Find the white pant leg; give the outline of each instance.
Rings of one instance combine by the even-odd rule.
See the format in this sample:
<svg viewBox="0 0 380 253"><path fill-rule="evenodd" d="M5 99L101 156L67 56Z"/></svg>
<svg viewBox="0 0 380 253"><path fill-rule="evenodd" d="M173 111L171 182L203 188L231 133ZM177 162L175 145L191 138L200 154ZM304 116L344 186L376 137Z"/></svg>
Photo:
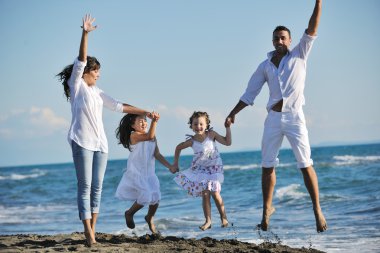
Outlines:
<svg viewBox="0 0 380 253"><path fill-rule="evenodd" d="M270 111L268 114L264 124L264 131L262 139L262 168L269 168L276 167L279 163L278 155L284 136L282 130L281 122L282 114L281 112Z"/></svg>
<svg viewBox="0 0 380 253"><path fill-rule="evenodd" d="M311 158L311 152L305 118L302 109L296 113L283 114L282 120L283 132L287 138L292 148L294 154L297 161L297 168L305 168L314 164Z"/></svg>

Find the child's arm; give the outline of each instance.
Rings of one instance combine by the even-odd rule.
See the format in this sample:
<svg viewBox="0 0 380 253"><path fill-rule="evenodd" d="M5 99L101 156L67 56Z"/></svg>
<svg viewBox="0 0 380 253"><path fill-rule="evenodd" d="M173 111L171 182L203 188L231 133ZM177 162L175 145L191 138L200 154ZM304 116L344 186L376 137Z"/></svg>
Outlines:
<svg viewBox="0 0 380 253"><path fill-rule="evenodd" d="M230 146L232 142L231 130L229 126L227 127L226 128L226 136L222 136L217 133L218 132L212 131L212 132L214 135L214 139L220 143L227 146Z"/></svg>
<svg viewBox="0 0 380 253"><path fill-rule="evenodd" d="M164 156L160 153L157 143L157 140L156 142L156 147L155 149L154 156L159 162L170 170L173 174L177 172L178 171L177 168L176 168L167 161Z"/></svg>
<svg viewBox="0 0 380 253"><path fill-rule="evenodd" d="M174 162L173 166L178 170L179 170L179 168L178 164L181 151L186 148L191 147L192 143L192 140L190 139L183 142L181 143L176 146L174 158Z"/></svg>
<svg viewBox="0 0 380 253"><path fill-rule="evenodd" d="M155 137L156 128L159 117L160 117L158 113L152 113L152 119L149 130L148 132L143 134L135 132L132 132L131 137L131 144L135 144L142 141L149 141L154 139Z"/></svg>

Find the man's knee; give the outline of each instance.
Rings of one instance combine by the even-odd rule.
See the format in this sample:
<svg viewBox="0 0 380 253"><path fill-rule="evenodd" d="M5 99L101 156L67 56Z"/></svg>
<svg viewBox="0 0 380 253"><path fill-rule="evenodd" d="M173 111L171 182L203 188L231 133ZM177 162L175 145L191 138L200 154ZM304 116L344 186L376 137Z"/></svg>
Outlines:
<svg viewBox="0 0 380 253"><path fill-rule="evenodd" d="M274 173L275 169L275 167L262 167L262 175L272 175L270 174Z"/></svg>

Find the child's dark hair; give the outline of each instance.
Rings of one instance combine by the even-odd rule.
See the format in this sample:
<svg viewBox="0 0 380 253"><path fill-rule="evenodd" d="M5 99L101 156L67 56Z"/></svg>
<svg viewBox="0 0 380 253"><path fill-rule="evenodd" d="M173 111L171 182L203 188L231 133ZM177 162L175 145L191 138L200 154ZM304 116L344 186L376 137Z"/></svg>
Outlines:
<svg viewBox="0 0 380 253"><path fill-rule="evenodd" d="M210 128L210 122L211 122L209 118L209 114L208 116L207 112L195 111L189 119L188 123L189 125L190 130L192 127L192 123L195 118L205 117L207 126L206 129L207 130L211 129Z"/></svg>
<svg viewBox="0 0 380 253"><path fill-rule="evenodd" d="M130 147L131 143L130 142L130 138L131 134L134 130L132 127L132 126L135 122L136 118L140 115L132 114L126 114L121 120L119 124L119 126L116 130L116 136L118 140L119 138L119 143L117 144L121 144L130 151L131 151Z"/></svg>
<svg viewBox="0 0 380 253"><path fill-rule="evenodd" d="M61 81L64 88L64 93L68 101L70 97L70 89L68 83L68 81L71 76L73 69L74 64L71 64L67 66L60 72L55 76L58 76L60 83ZM100 69L100 65L101 66L99 62L95 57L87 56L87 62L84 71L84 73L87 73L93 70L95 70Z"/></svg>

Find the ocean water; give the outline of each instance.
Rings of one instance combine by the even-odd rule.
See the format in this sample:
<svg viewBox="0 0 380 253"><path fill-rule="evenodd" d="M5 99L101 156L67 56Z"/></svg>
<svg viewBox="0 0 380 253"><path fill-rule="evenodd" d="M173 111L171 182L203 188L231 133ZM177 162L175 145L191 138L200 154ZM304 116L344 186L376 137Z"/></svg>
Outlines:
<svg viewBox="0 0 380 253"><path fill-rule="evenodd" d="M219 216L213 201L212 205L213 227L205 232L197 229L204 221L200 198L191 198L174 183L172 174L157 162L156 171L161 183L162 199L155 218L155 224L164 236L176 236L188 238L201 238L207 236L219 239L234 239L256 243L267 241L280 243L295 247L310 247L330 252L380 252L380 144L359 145L312 148L312 156L319 181L321 205L327 220L329 228L326 232L318 234L315 230L315 224L311 202L303 181L301 172L296 168L296 164L291 150L280 150L280 164L276 170L277 180L273 201L276 211L271 220L271 229L267 232L258 231L254 228L261 218L262 207L261 184L260 152L223 153L222 157L225 167L225 181L222 187L222 194L230 224L229 228L221 228ZM0 168L0 234L49 234L70 233L84 230L78 216L76 202L76 183L75 170L72 163ZM97 232L134 235L140 236L150 232L143 218L147 211L146 207L135 215L136 228L132 231L126 227L123 213L132 203L116 200L114 194L127 160L110 160L108 164L103 189L101 211L97 226ZM180 162L181 168L187 168L190 164L192 156L182 156ZM167 159L172 161L172 156Z"/></svg>

